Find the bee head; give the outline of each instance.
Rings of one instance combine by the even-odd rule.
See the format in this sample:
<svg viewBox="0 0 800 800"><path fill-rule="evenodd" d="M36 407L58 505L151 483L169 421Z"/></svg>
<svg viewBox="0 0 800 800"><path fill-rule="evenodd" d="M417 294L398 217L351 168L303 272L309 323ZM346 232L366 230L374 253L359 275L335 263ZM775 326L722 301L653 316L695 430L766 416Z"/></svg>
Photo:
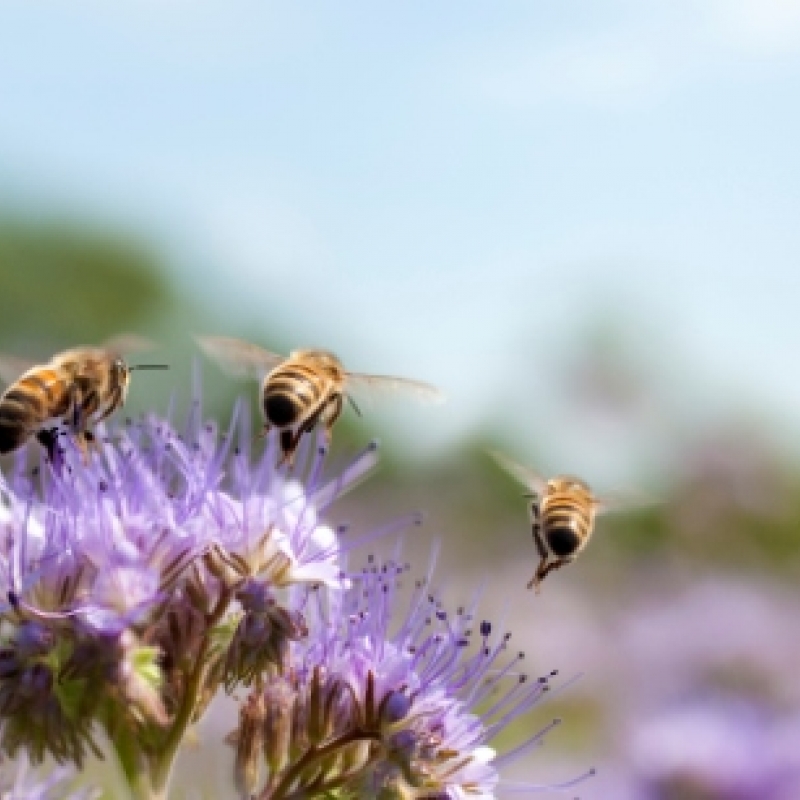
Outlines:
<svg viewBox="0 0 800 800"><path fill-rule="evenodd" d="M118 387L122 390L123 394L127 392L128 387L130 380L130 367L120 358L116 358L112 360L111 369L111 382L113 386Z"/></svg>

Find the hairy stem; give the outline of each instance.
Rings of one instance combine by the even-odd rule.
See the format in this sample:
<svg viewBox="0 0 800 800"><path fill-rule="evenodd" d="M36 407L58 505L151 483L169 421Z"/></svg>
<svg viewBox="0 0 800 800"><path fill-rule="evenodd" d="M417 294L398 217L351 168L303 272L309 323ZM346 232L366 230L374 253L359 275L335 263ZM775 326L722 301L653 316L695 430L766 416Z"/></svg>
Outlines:
<svg viewBox="0 0 800 800"><path fill-rule="evenodd" d="M288 800L297 795L289 790L302 773L317 761L330 755L339 749L359 741L374 741L379 740L378 734L374 732L356 729L335 739L320 747L310 747L285 774L276 787L272 790L267 789L259 796L258 800Z"/></svg>
<svg viewBox="0 0 800 800"><path fill-rule="evenodd" d="M160 793L152 797L165 797L175 759L186 732L191 722L200 694L203 689L208 668L207 657L211 642L211 634L227 610L233 594L230 589L225 589L221 594L214 609L207 615L206 630L195 658L194 666L187 679L184 693L179 707L166 738L154 756L154 765L152 773L152 785Z"/></svg>

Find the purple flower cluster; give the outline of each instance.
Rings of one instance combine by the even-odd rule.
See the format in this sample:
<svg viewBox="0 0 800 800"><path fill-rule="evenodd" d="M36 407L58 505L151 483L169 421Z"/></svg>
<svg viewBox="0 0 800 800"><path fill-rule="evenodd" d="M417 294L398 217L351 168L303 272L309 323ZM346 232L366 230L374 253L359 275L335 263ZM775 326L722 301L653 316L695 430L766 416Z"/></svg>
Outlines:
<svg viewBox="0 0 800 800"><path fill-rule="evenodd" d="M430 577L414 582L398 558L351 573L342 537L321 516L338 496L359 481L377 461L376 447L370 446L334 479L324 480L325 449L304 448L294 473L274 467L279 457L271 440L257 458L250 453L251 434L244 415L224 435L202 419L198 404L181 432L159 418L148 418L106 430L90 460L68 442L60 461L28 472L23 452L9 477L0 479L0 580L8 599L0 608L0 753L81 765L88 753L103 755L97 730L104 730L136 797L166 797L173 761L185 734L221 690L246 689L237 730L229 738L236 750L234 783L240 796L274 800L293 798L491 798L504 788L498 769L539 742L545 731L522 734L518 747L499 757L490 742L547 694L551 675L530 680L520 671L521 654L510 654L509 635L478 619L474 605L449 615L438 598ZM514 793L547 788L514 784Z"/></svg>
<svg viewBox="0 0 800 800"><path fill-rule="evenodd" d="M800 718L794 715L771 713L757 703L719 695L666 711L645 722L632 738L631 755L636 771L637 797L654 798L688 795L719 800L792 800L800 795Z"/></svg>

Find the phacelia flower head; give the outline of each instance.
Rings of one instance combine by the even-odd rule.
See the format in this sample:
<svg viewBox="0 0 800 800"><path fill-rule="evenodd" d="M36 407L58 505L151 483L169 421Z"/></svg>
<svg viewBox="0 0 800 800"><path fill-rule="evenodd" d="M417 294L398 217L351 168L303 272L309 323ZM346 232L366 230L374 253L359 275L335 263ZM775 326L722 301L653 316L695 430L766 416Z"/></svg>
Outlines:
<svg viewBox="0 0 800 800"><path fill-rule="evenodd" d="M513 750L499 756L490 745L498 734L540 702L549 690L555 673L531 679L520 670L523 654L510 652L511 635L478 618L475 606L449 615L435 594L430 578L417 582L409 597L400 588L408 579L408 565L372 560L362 572L350 576L349 588L330 603L309 603L309 636L291 645L291 653L279 679L280 689L273 684L251 696L250 703L262 709L264 752L272 777L259 797L265 800L324 795L326 791L338 790L343 797L423 799L436 798L495 798L505 789L517 795L549 789L567 789L579 781L547 787L530 784L503 784L500 768L530 751L558 721L523 738ZM253 760L242 760L254 776ZM246 790L255 794L258 785L253 782Z"/></svg>
<svg viewBox="0 0 800 800"><path fill-rule="evenodd" d="M203 420L197 404L181 431L155 416L103 431L89 459L67 440L58 459L29 472L22 452L10 477L0 478L0 582L7 599L0 607L0 755L82 764L87 754L102 755L101 730L116 749L126 776L142 797L147 785L162 797L182 738L219 692L248 688L231 741L236 747L234 785L242 797L275 800L324 797L420 800L497 797L505 788L517 794L550 787L503 783L502 766L539 743L545 731L523 735L517 747L499 756L492 745L498 734L542 700L552 675L529 680L520 670L522 655L510 653L509 634L478 618L476 605L446 613L430 576L403 591L410 569L396 558L352 573L340 531L326 519L329 505L376 464L376 446L370 445L333 479L325 479L325 448L302 447L293 471L279 466L273 439L255 456L246 415L236 415L227 434ZM417 519L412 515L356 542L405 527Z"/></svg>
<svg viewBox="0 0 800 800"><path fill-rule="evenodd" d="M8 600L0 605L0 722L4 722L1 744L10 753L24 746L36 761L47 755L81 764L86 751L98 752L92 733L93 722L111 702L133 728L166 726L180 707L190 663L205 656L211 671L226 672L228 685L251 678L269 662L281 659L286 640L305 636L305 624L286 593L294 585L323 583L335 588L340 580L339 547L334 532L319 520L311 495L328 504L375 461L374 447L367 449L341 480L326 485L321 479L323 453L316 453L306 485L277 468L272 446L254 461L249 455L249 431L244 424L221 437L213 423L201 423L197 409L181 433L153 416L109 432L88 461L66 438L60 459L26 472L23 452L9 478L0 477L0 583Z"/></svg>

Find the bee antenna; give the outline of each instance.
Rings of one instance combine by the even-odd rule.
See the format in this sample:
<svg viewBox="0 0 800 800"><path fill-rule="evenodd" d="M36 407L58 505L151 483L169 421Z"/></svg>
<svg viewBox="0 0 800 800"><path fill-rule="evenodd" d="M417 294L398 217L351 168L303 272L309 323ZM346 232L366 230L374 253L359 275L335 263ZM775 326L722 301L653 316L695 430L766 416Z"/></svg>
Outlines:
<svg viewBox="0 0 800 800"><path fill-rule="evenodd" d="M359 417L362 416L361 412L351 395L346 395L348 401L355 412Z"/></svg>
<svg viewBox="0 0 800 800"><path fill-rule="evenodd" d="M170 369L169 365L163 364L141 364L137 365L131 365L128 370L149 369L155 370L156 369L163 370Z"/></svg>

